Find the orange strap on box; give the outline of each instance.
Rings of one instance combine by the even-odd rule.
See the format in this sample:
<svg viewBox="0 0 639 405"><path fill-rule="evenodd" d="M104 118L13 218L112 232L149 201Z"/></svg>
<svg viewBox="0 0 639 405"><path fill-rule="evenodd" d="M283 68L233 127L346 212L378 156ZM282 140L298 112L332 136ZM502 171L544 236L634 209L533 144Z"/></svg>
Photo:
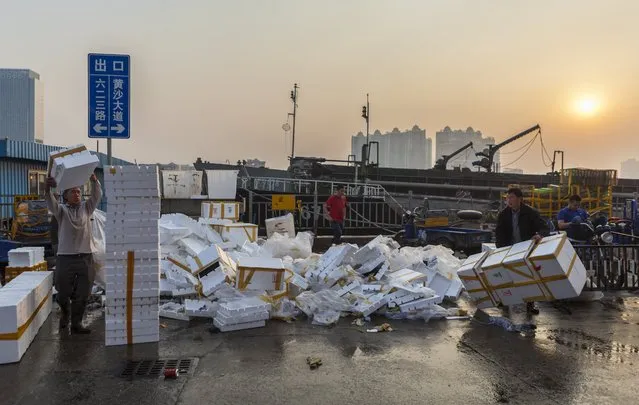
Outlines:
<svg viewBox="0 0 639 405"><path fill-rule="evenodd" d="M7 340L17 340L21 338L23 334L24 334L47 301L47 300L51 298L51 291L39 304L35 311L23 325L19 326L16 332L0 334L0 341Z"/></svg>

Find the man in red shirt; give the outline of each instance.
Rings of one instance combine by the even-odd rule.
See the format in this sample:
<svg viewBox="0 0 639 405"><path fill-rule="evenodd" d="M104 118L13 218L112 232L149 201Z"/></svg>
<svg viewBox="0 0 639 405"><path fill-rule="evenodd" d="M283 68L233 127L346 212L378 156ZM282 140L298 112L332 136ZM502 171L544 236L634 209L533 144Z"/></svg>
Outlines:
<svg viewBox="0 0 639 405"><path fill-rule="evenodd" d="M333 233L333 237L332 244L341 244L341 237L344 232L344 223L347 200L344 191L344 186L339 185L334 194L328 199L324 205L324 215L330 220Z"/></svg>

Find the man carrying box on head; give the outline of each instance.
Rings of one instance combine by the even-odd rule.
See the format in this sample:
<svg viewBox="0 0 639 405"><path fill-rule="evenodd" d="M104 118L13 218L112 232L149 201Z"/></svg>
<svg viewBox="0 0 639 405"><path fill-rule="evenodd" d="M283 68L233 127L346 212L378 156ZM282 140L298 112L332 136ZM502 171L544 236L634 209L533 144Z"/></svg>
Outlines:
<svg viewBox="0 0 639 405"><path fill-rule="evenodd" d="M60 321L60 328L65 329L71 319L71 333L88 334L90 330L82 326L82 322L87 302L92 290L95 274L93 260L91 216L102 198L102 188L94 173L90 178L92 184L91 197L83 202L80 187L71 188L63 191L64 204L60 204L50 189L57 186L54 178L48 178L45 191L48 208L52 212L58 223L58 238L57 259L55 279L55 287L57 291L57 301L62 313Z"/></svg>
<svg viewBox="0 0 639 405"><path fill-rule="evenodd" d="M345 194L345 189L343 185L339 185L334 194L328 199L324 205L324 215L330 221L333 234L332 244L336 245L341 243L341 238L344 232L344 227L345 213L347 201Z"/></svg>
<svg viewBox="0 0 639 405"><path fill-rule="evenodd" d="M523 192L518 188L510 188L507 193L507 207L499 213L495 235L497 248L508 246L527 240L534 240L537 242L542 239L541 233L545 230L545 224L537 210L523 203ZM538 314L539 310L532 301L527 304L527 312L533 314Z"/></svg>

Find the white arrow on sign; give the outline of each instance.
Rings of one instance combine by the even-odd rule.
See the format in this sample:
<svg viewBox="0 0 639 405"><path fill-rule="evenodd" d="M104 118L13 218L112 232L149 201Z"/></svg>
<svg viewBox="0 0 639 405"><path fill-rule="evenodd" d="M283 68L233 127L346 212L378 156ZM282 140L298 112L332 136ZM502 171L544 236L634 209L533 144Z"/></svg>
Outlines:
<svg viewBox="0 0 639 405"><path fill-rule="evenodd" d="M97 123L93 128L96 133L100 134L103 130L107 130L107 127L105 126L100 125L102 124Z"/></svg>
<svg viewBox="0 0 639 405"><path fill-rule="evenodd" d="M111 129L111 131L115 131L119 134L123 133L125 131L125 127L121 124L117 124L116 126L112 126Z"/></svg>

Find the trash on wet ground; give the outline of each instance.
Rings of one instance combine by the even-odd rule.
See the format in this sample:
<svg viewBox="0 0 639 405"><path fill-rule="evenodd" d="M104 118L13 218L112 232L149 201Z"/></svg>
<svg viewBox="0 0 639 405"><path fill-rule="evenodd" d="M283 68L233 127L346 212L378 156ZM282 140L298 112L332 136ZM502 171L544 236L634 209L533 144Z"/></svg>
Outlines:
<svg viewBox="0 0 639 405"><path fill-rule="evenodd" d="M386 323L385 323L371 329L367 329L367 332L371 333L384 332L391 332L394 330L393 329L390 324Z"/></svg>
<svg viewBox="0 0 639 405"><path fill-rule="evenodd" d="M313 234L306 232L295 233L292 223L282 228L293 232L294 237L273 231L268 239L257 238L255 225L210 217L210 206L206 216L196 220L181 214L164 214L160 220L161 263L160 272L161 317L185 321L200 318L210 318L216 329L223 332L263 327L270 320L293 321L303 315L317 326L333 326L344 316L357 316L354 325L362 327L372 314L394 319L420 320L443 319L468 315L457 308L448 309L441 306L445 300L455 302L463 292L463 285L456 272L463 262L451 250L440 246L402 247L389 237L380 236L363 246L348 244L333 246L321 255L312 253ZM281 217L284 222L291 218ZM389 327L380 331L393 330Z"/></svg>
<svg viewBox="0 0 639 405"><path fill-rule="evenodd" d="M306 361L312 371L313 370L319 368L322 364L322 359L318 357L307 357Z"/></svg>

